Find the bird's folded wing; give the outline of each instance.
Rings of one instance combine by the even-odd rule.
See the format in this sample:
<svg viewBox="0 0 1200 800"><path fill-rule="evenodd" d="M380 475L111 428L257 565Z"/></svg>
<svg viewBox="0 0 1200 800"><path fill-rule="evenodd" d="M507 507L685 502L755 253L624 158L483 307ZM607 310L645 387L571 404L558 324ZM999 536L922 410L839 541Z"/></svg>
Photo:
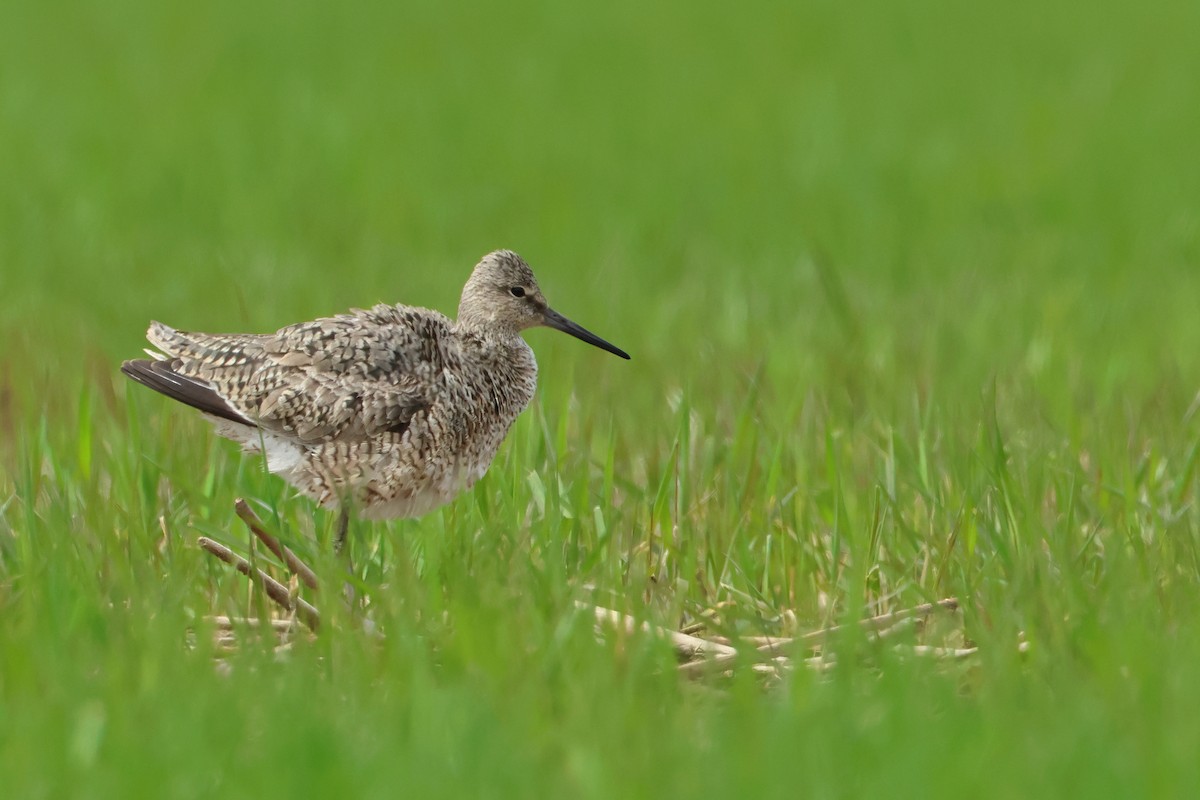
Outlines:
<svg viewBox="0 0 1200 800"><path fill-rule="evenodd" d="M442 343L450 321L436 312L382 305L371 309L289 326L272 335L243 337L171 332L184 346L161 333L150 338L169 356L172 371L206 383L230 405L263 429L307 443L359 440L387 433L403 433L413 416L433 403L434 387L443 367Z"/></svg>

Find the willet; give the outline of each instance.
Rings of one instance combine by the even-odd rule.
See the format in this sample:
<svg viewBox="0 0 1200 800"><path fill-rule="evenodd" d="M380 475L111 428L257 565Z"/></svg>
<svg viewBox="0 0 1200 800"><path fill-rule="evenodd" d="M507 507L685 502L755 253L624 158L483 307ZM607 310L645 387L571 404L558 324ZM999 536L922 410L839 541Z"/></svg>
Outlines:
<svg viewBox="0 0 1200 800"><path fill-rule="evenodd" d="M367 520L419 516L447 503L481 479L513 423L535 394L537 367L533 353L520 334L535 325L552 327L628 360L630 355L549 308L529 265L513 251L501 250L487 254L474 269L463 290L456 320L426 308L384 304L285 327L272 334L212 334L183 332L153 321L147 333L151 359L125 361L121 370L132 379L204 413L220 435L238 441L248 453L265 453L268 469L323 506L341 508L335 547L342 549L352 508Z"/></svg>

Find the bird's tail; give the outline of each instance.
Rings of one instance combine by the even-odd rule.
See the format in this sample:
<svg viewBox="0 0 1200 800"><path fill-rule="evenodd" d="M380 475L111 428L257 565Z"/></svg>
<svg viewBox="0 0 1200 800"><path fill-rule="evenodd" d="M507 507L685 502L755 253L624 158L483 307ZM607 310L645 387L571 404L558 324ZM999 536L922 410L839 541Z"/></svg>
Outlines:
<svg viewBox="0 0 1200 800"><path fill-rule="evenodd" d="M160 322L152 321L147 331L147 338L161 353L148 352L153 358L160 358L163 353L168 357L189 360L223 366L230 366L244 359L256 358L261 354L260 343L264 336L253 334L215 334L180 331Z"/></svg>
<svg viewBox="0 0 1200 800"><path fill-rule="evenodd" d="M122 372L135 381L164 395L211 415L237 423L252 425L256 424L234 408L206 382L183 375L176 371L178 359L155 358L124 361L121 367Z"/></svg>

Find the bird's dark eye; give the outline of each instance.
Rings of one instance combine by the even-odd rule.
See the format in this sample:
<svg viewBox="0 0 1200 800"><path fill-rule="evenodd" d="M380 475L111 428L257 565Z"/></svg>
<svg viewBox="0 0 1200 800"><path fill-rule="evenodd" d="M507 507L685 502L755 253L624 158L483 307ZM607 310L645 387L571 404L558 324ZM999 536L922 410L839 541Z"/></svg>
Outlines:
<svg viewBox="0 0 1200 800"><path fill-rule="evenodd" d="M512 286L509 290L513 297L521 298L525 296L525 289L520 286Z"/></svg>

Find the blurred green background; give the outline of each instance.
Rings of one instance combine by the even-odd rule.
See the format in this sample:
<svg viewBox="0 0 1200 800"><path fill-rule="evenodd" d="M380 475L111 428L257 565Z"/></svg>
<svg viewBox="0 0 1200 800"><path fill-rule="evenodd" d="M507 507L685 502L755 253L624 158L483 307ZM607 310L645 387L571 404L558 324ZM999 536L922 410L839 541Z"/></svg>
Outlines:
<svg viewBox="0 0 1200 800"><path fill-rule="evenodd" d="M671 796L708 791L770 795L1177 796L1198 781L1195 671L1200 540L1193 485L1200 433L1191 407L1200 385L1200 4L1179 0L1142 4L890 2L438 3L16 2L0 22L0 610L0 777L19 796L265 796L342 791L384 795ZM498 246L526 256L554 307L632 353L627 364L547 330L528 333L542 367L540 396L474 496L421 521L372 528L359 555L390 637L382 650L343 628L284 666L250 647L228 682L182 643L184 630L213 606L248 610L244 587L186 547L198 532L236 541L229 504L240 493L266 504L298 548L326 523L184 411L126 386L116 366L139 353L150 318L186 329L257 331L384 300L452 310L473 263ZM807 628L955 593L964 600L967 637L984 648L983 663L946 669L848 653L830 683L804 674L766 692L749 677L710 690L679 685L663 647L599 647L571 602L591 585L614 605L671 625L718 600L737 600L730 622L755 630L786 608ZM1018 630L1037 644L1023 662L1010 649Z"/></svg>
<svg viewBox="0 0 1200 800"><path fill-rule="evenodd" d="M1189 3L979 7L931 2L844 7L837 3L750 4L735 14L716 4L611 4L604 10L534 4L364 3L342 8L214 3L195 8L121 3L19 3L6 10L2 54L4 324L11 332L39 319L37 339L59 346L87 340L109 354L129 351L148 315L208 329L271 328L286 321L383 299L452 308L466 271L488 249L507 245L528 255L561 305L635 346L645 365L662 368L699 329L707 346L737 355L790 343L800 353L815 349L808 333L835 324L812 261L828 263L860 318L886 314L908 324L870 335L888 359L902 347L953 347L1015 327L1027 342L1040 332L1109 344L1118 362L1188 358L1181 340L1195 286L1198 104L1189 43L1197 18ZM1015 353L999 350L995 366L1011 366Z"/></svg>

